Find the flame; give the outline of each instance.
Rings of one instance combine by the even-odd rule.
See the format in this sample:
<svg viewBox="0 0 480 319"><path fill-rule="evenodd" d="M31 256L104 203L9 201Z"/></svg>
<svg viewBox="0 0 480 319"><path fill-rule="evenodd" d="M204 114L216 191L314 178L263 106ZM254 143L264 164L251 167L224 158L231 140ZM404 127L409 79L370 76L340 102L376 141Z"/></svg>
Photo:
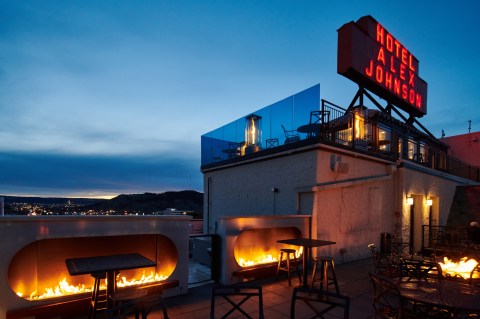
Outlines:
<svg viewBox="0 0 480 319"><path fill-rule="evenodd" d="M118 280L118 275L117 278L117 287L124 287L142 284L149 283L166 280L169 277L160 274L154 273L152 270L149 275L146 276L144 272L142 276L140 279L137 279L127 280L126 277L121 277L121 280Z"/></svg>
<svg viewBox="0 0 480 319"><path fill-rule="evenodd" d="M243 258L239 258L239 265L243 267L253 266L259 264L264 264L268 263L277 262L278 260L279 259L274 257L270 254L267 255L255 257L252 261L252 259L246 260Z"/></svg>
<svg viewBox="0 0 480 319"><path fill-rule="evenodd" d="M68 282L66 278L64 278L54 287L45 288L44 292L40 294L36 291L31 292L25 299L32 301L35 300L41 300L65 296L92 292L93 286L87 287L83 284L73 285ZM123 276L117 276L117 287L124 287L156 282L162 281L167 279L169 277L151 271L149 275L146 275L144 271L140 279L135 278L130 280ZM20 297L27 295L24 292L18 291L15 293ZM100 289L106 289L106 284L100 285Z"/></svg>
<svg viewBox="0 0 480 319"><path fill-rule="evenodd" d="M360 137L361 132L360 127L360 121L361 117L357 114L355 114L355 133L354 131L355 137L356 139L360 139L361 135Z"/></svg>
<svg viewBox="0 0 480 319"><path fill-rule="evenodd" d="M438 262L442 268L442 272L444 276L450 276L455 277L460 276L465 279L469 279L471 274L473 270L477 267L478 263L475 259L468 259L468 257L464 257L458 262L454 262L446 257L444 257L444 262ZM479 274L474 274L474 277L477 278Z"/></svg>
<svg viewBox="0 0 480 319"><path fill-rule="evenodd" d="M253 256L243 256L238 258L238 264L243 267L247 267L262 264L266 264L276 262L278 262L278 257L275 257L271 254L264 254L258 253ZM303 250L303 247L301 247L296 251L295 255L298 260L302 254ZM286 260L286 256L284 256L282 260Z"/></svg>
<svg viewBox="0 0 480 319"><path fill-rule="evenodd" d="M247 129L246 134L246 142L247 146L256 144L257 133L257 129L255 125L255 121L254 118L250 118L252 119L249 119L250 123L251 123L249 128Z"/></svg>
<svg viewBox="0 0 480 319"><path fill-rule="evenodd" d="M254 120L252 118L251 123L252 121L251 133L250 131L251 135L251 143L254 144L255 144L256 138L256 129Z"/></svg>

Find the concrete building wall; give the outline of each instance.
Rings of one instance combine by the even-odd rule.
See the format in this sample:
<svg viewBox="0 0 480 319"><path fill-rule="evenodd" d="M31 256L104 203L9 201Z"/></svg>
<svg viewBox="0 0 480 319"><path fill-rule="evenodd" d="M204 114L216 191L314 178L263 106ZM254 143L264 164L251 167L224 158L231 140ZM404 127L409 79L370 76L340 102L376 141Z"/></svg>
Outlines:
<svg viewBox="0 0 480 319"><path fill-rule="evenodd" d="M410 241L410 206L406 204L406 197L412 195L415 201L414 210L415 249L419 250L421 243L421 225L428 224L430 206L425 206L426 198L433 198L432 217L436 225L445 225L456 185L464 185L467 181L437 172L419 165L401 161L395 163L370 156L320 144L316 144L289 152L270 155L270 157L204 171L205 185L205 227L204 232L215 233L215 221L221 216L245 216L307 214L312 216L312 237L322 239L335 241L336 245L319 248L314 254L331 255L341 262L345 262L368 257L370 253L366 247L370 242L380 246L380 234L386 232L392 234L394 240Z"/></svg>
<svg viewBox="0 0 480 319"><path fill-rule="evenodd" d="M289 155L276 157L265 160L254 161L245 164L218 169L204 173L204 192L205 196L204 213L205 227L210 227L205 232L215 233L215 221L220 216L232 216L289 215L297 213L297 201L295 188L314 184L316 173L316 152L303 152Z"/></svg>
<svg viewBox="0 0 480 319"><path fill-rule="evenodd" d="M402 212L402 226L401 236L406 241L412 242L412 238L410 238L410 215L412 208L406 204L406 197L411 196L414 200L413 210L414 216L414 226L415 234L413 239L414 251L418 251L421 246L421 233L422 225L446 225L455 192L457 186L470 184L470 181L453 176L434 171L413 163L403 162L403 167L399 169L399 184L402 185L401 194L402 198L401 202ZM432 199L433 205L431 206L432 214L432 221L429 220L430 208L426 203L428 198Z"/></svg>

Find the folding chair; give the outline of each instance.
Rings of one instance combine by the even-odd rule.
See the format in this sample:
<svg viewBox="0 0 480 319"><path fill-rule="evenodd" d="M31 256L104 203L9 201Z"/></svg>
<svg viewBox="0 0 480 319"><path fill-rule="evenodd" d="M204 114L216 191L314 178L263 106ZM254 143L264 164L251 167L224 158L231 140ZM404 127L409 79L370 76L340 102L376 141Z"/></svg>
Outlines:
<svg viewBox="0 0 480 319"><path fill-rule="evenodd" d="M233 285L229 286L223 286L215 285L212 287L210 319L215 319L215 308L217 297L220 297L228 302L231 307L220 319L224 319L235 313L236 311L239 312L249 319L253 319L242 307L251 297L258 297L258 319L264 319L263 306L263 300L262 287L258 286L248 285L237 286Z"/></svg>
<svg viewBox="0 0 480 319"><path fill-rule="evenodd" d="M299 287L301 288L294 288L291 304L291 314L290 318L295 319L296 315L303 318L307 315L314 315L310 318L326 318L324 315L328 313L329 317L334 318L341 318L348 319L349 317L350 297L335 293L313 288ZM302 307L298 304L301 300L307 307Z"/></svg>

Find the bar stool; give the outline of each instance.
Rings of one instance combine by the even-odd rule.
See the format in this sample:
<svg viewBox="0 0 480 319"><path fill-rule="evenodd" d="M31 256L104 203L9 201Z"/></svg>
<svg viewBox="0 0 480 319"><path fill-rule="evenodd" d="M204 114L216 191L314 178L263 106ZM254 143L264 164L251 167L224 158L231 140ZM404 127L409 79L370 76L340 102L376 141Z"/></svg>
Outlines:
<svg viewBox="0 0 480 319"><path fill-rule="evenodd" d="M313 288L316 281L320 281L320 289L324 289L328 292L328 288L331 284L335 286L336 293L340 294L337 280L333 257L320 256L318 257L314 257L314 265L312 277L312 282L311 287ZM315 279L319 262L320 264L320 279Z"/></svg>
<svg viewBox="0 0 480 319"><path fill-rule="evenodd" d="M100 287L101 280L106 280L106 273L93 273L91 276L95 279L90 302L88 318L91 319L95 319L97 312L105 310L107 307L107 302L108 302L106 294L101 292Z"/></svg>
<svg viewBox="0 0 480 319"><path fill-rule="evenodd" d="M300 284L302 281L300 273L298 266L298 261L296 257L296 250L294 249L283 248L281 249L280 250L280 254L277 269L276 280L278 280L278 276L280 271L286 271L287 273L289 286L291 286L291 279L290 274L291 270L291 266L295 266L299 278ZM283 254L286 254L286 265L282 266ZM292 258L289 256L293 256Z"/></svg>

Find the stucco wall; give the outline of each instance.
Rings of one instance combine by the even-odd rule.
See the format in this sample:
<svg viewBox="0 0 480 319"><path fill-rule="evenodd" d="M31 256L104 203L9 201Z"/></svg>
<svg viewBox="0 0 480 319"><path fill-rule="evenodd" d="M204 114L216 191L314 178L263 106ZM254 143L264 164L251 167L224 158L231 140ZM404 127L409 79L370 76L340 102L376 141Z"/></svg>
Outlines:
<svg viewBox="0 0 480 319"><path fill-rule="evenodd" d="M402 188L399 200L399 204L402 210L402 214L403 218L402 223L402 236L405 241L411 242L410 233L410 213L411 207L405 203L407 195L414 198L414 205L413 209L414 213L415 233L413 240L415 252L421 249L421 231L422 225L428 225L429 221L429 211L430 207L426 205L426 201L429 197L433 201L432 210L432 225L446 225L451 206L455 192L456 186L469 184L469 181L450 175L427 169L419 165L404 162L404 167L399 168L399 180Z"/></svg>
<svg viewBox="0 0 480 319"><path fill-rule="evenodd" d="M330 255L340 262L347 262L371 256L366 245L373 243L380 247L380 234L386 231L398 240L409 241L410 219L410 208L405 201L407 195L413 195L415 199L415 237L416 249L421 243L421 224L428 224L428 213L430 208L424 204L427 198L433 198L432 210L436 225L445 225L456 185L464 185L467 181L414 164L407 164L401 161L397 163L318 144L297 152L280 154L241 165L234 165L204 172L205 186L205 226L209 225L210 229L204 228L205 232L215 233L215 222L219 216L287 215L299 213L312 215L312 233L314 238L336 241L336 245L320 248L313 253L321 255ZM274 187L279 192L271 192Z"/></svg>
<svg viewBox="0 0 480 319"><path fill-rule="evenodd" d="M281 157L276 157L266 161L256 161L248 164L236 166L204 173L204 193L206 197L204 201L204 213L205 227L210 226L209 232L215 232L215 220L220 216L291 215L297 212L296 202L297 202L295 188L309 186L315 184L316 170L316 152L304 152ZM275 187L278 191L274 192Z"/></svg>

